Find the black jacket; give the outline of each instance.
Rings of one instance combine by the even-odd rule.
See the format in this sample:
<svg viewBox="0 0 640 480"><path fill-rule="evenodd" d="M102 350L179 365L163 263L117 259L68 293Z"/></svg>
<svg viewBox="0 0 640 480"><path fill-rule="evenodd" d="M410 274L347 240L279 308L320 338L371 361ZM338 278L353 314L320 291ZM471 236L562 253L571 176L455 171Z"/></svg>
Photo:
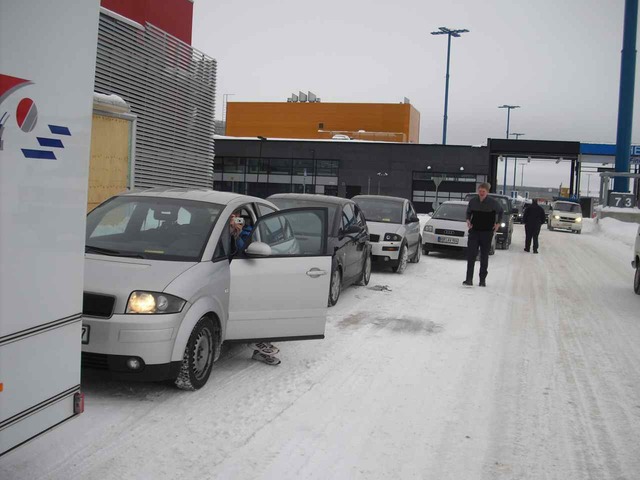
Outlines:
<svg viewBox="0 0 640 480"><path fill-rule="evenodd" d="M473 230L478 231L489 231L493 230L495 223L500 223L502 220L503 210L499 202L494 198L487 196L484 201L480 201L479 196L475 194L469 201L466 213L466 218L471 222Z"/></svg>
<svg viewBox="0 0 640 480"><path fill-rule="evenodd" d="M538 227L546 222L546 215L544 209L540 205L536 204L532 204L527 207L524 212L523 217L523 222L526 227Z"/></svg>

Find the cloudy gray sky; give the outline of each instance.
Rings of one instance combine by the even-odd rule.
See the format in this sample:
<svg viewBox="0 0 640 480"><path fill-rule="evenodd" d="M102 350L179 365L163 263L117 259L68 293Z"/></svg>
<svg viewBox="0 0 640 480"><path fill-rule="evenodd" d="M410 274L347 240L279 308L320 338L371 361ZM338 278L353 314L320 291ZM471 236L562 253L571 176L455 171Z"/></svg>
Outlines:
<svg viewBox="0 0 640 480"><path fill-rule="evenodd" d="M460 38L452 38L451 69L447 144L483 145L488 137L505 137L506 111L496 107L506 103L522 106L512 112L510 130L527 134L522 138L615 143L624 0L465 0L445 2L430 0L348 0L313 3L296 0L225 2L198 0L194 3L193 45L218 60L218 94L217 117L221 115L222 93L234 93L229 101L285 101L292 92L312 90L326 102L400 102L406 96L421 113L420 143L441 143L447 38L428 34L441 26L471 30ZM568 164L533 163L525 167L524 183L557 186L562 179L568 181ZM640 81L637 77L633 143L640 143L639 105Z"/></svg>

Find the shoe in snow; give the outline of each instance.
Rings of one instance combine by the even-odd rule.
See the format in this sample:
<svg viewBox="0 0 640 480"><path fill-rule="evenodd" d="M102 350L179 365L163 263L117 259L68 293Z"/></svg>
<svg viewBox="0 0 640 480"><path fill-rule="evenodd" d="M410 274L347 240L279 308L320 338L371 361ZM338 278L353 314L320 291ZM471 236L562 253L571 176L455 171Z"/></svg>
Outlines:
<svg viewBox="0 0 640 480"><path fill-rule="evenodd" d="M524 251L528 253L530 252L530 249L525 248Z"/></svg>
<svg viewBox="0 0 640 480"><path fill-rule="evenodd" d="M463 286L473 286L473 285L472 281L470 281L466 280L462 282Z"/></svg>
<svg viewBox="0 0 640 480"><path fill-rule="evenodd" d="M486 287L486 283L485 280L480 280L479 285L481 287Z"/></svg>
<svg viewBox="0 0 640 480"><path fill-rule="evenodd" d="M540 253L536 250L535 249L533 253L535 254L537 254Z"/></svg>
<svg viewBox="0 0 640 480"><path fill-rule="evenodd" d="M279 365L282 362L277 357L269 355L264 354L257 350L254 350L254 352L251 358L273 366Z"/></svg>
<svg viewBox="0 0 640 480"><path fill-rule="evenodd" d="M261 342L259 343L253 344L253 348L264 354L272 356L278 354L279 352L279 348L268 342Z"/></svg>

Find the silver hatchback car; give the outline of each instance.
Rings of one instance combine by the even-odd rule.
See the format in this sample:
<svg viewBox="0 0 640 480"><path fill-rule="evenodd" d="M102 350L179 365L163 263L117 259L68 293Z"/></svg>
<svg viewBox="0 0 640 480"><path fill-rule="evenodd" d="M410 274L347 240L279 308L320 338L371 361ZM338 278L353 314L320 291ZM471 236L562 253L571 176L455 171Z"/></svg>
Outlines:
<svg viewBox="0 0 640 480"><path fill-rule="evenodd" d="M82 348L83 367L108 369L116 378L146 380L173 380L180 389L198 389L206 383L223 342L248 342L315 339L324 337L332 257L327 254L327 210L322 208L302 208L282 211L266 200L247 196L201 189L164 188L128 193L111 198L87 215ZM241 244L232 232L235 223L240 224L245 235ZM304 226L304 232L298 232L294 226Z"/></svg>

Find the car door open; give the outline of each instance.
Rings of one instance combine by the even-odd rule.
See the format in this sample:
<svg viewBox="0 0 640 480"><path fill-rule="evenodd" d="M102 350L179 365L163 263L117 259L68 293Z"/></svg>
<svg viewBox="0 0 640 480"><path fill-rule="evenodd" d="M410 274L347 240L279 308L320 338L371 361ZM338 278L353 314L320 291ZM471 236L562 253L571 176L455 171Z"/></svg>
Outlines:
<svg viewBox="0 0 640 480"><path fill-rule="evenodd" d="M326 208L299 208L277 212L264 216L256 224L247 247L242 255L233 259L230 265L231 273L229 318L225 337L227 341L288 340L298 340L324 337L331 268L331 256L326 253L328 212Z"/></svg>

